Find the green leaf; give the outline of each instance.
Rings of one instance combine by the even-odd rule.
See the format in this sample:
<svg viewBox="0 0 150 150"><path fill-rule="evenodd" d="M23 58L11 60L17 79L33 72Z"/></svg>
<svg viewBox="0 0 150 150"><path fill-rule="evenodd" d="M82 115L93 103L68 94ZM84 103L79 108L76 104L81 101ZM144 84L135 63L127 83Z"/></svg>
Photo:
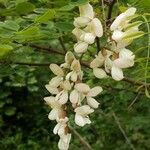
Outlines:
<svg viewBox="0 0 150 150"><path fill-rule="evenodd" d="M5 109L5 113L7 116L11 116L15 114L16 110L16 108L11 106L6 108Z"/></svg>
<svg viewBox="0 0 150 150"><path fill-rule="evenodd" d="M23 3L19 3L16 7L17 14L18 13L22 15L23 14L27 14L31 12L35 9L35 7L32 3L28 2L21 2Z"/></svg>
<svg viewBox="0 0 150 150"><path fill-rule="evenodd" d="M9 20L5 21L5 22L0 24L0 26L6 29L14 31L18 31L20 27L16 22L11 20Z"/></svg>
<svg viewBox="0 0 150 150"><path fill-rule="evenodd" d="M10 51L13 50L13 47L9 45L5 44L0 44L0 57L4 56L6 54Z"/></svg>
<svg viewBox="0 0 150 150"><path fill-rule="evenodd" d="M42 16L37 17L34 22L37 23L44 23L49 21L49 20L54 18L56 14L55 10L51 9L49 9L49 10L45 12Z"/></svg>
<svg viewBox="0 0 150 150"><path fill-rule="evenodd" d="M126 36L125 35L123 39L126 40L132 40L140 37L144 35L145 33L142 31L139 31L135 32L128 34Z"/></svg>
<svg viewBox="0 0 150 150"><path fill-rule="evenodd" d="M77 6L83 5L89 2L89 0L79 0L76 2L71 2L67 5L60 8L59 10L62 11L69 11L76 7Z"/></svg>
<svg viewBox="0 0 150 150"><path fill-rule="evenodd" d="M23 30L17 33L17 34L25 36L29 35L33 35L38 33L39 29L37 26L34 26L30 27L25 30Z"/></svg>

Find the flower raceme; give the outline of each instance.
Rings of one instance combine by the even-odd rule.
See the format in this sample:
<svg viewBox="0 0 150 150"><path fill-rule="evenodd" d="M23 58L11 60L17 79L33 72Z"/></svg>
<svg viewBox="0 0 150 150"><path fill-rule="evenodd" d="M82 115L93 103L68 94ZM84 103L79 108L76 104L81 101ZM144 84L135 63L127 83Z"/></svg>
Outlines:
<svg viewBox="0 0 150 150"><path fill-rule="evenodd" d="M74 45L74 51L77 53L83 53L87 51L88 47L89 44L93 44L94 42L96 37L101 37L103 34L103 28L100 20L99 19L94 17L95 16L94 13L92 6L89 3L84 5L79 6L80 15L81 16L74 19L74 24L75 28L72 32L76 37L78 42Z"/></svg>
<svg viewBox="0 0 150 150"><path fill-rule="evenodd" d="M59 66L55 64L51 64L50 67L51 71L54 73L55 77L51 79L49 83L45 86L47 90L51 93L52 96L46 97L44 99L45 101L52 109L48 116L49 120L56 120L57 124L54 128L53 133L59 135L60 139L58 143L58 146L60 150L66 150L68 149L71 136L68 125L69 117L67 113L70 109L71 105L75 113L75 123L78 125L83 127L84 125L88 124L92 123L91 122L88 115L95 111L93 110L97 108L98 108L99 104L94 98L95 97L100 93L102 92L102 88L99 86L93 87L95 88L90 88L87 84L83 83L82 82L83 74L79 60L76 59L72 52L67 52L66 56L65 57L65 63L64 63ZM84 101L84 106L83 104Z"/></svg>
<svg viewBox="0 0 150 150"><path fill-rule="evenodd" d="M49 120L56 120L57 124L54 128L53 133L59 135L60 139L58 143L58 148L61 150L68 150L71 138L71 134L69 130L68 124L69 120L69 112L70 114L72 109L75 114L75 118L74 120L77 125L82 127L87 124L90 124L91 122L89 115L93 113L95 109L99 107L99 102L94 98L102 92L102 87L98 86L91 88L85 83L83 83L83 72L81 68L80 61L76 59L72 52L67 52L65 56L65 62L59 66L56 64L51 64L50 69L53 73L55 75L45 87L50 92L50 96L44 98L47 105L51 107L51 110L48 116ZM134 60L135 56L133 52L126 48L133 40L140 36L132 36L132 34L137 34L142 32L138 28L141 23L141 21L131 22L134 17L136 10L135 8L131 7L123 13L118 16L114 21L110 27L110 31L112 32L111 37L108 37L108 42L111 48L109 50L105 48L98 52L94 59L91 61L90 66L93 70L93 74L100 79L108 77L108 75L111 75L113 79L119 81L124 78L123 69L131 67L134 65ZM74 46L74 50L77 54L81 54L86 52L89 45L94 43L96 37L101 37L103 34L103 28L100 19L96 18L92 7L88 2L87 4L79 6L80 16L74 19L74 24L75 28L72 32L76 37L78 42Z"/></svg>

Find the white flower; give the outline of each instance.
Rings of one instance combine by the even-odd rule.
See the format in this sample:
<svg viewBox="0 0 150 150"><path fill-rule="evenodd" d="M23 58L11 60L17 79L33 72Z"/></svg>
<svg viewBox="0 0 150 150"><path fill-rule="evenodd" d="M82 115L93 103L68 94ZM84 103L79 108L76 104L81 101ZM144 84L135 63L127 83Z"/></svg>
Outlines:
<svg viewBox="0 0 150 150"><path fill-rule="evenodd" d="M55 119L57 120L57 125L54 127L53 132L55 134L59 134L57 135L61 136L65 134L65 129L67 126L68 118L66 117L64 118L59 118Z"/></svg>
<svg viewBox="0 0 150 150"><path fill-rule="evenodd" d="M80 81L81 79L82 81L83 73L81 69L81 66L79 60L74 59L70 67L70 70L73 70L66 75L66 80L72 80L70 81L75 82L79 79Z"/></svg>
<svg viewBox="0 0 150 150"><path fill-rule="evenodd" d="M102 37L103 33L103 28L101 22L98 18L94 18L88 25L86 29L84 30L90 32L96 36L98 37Z"/></svg>
<svg viewBox="0 0 150 150"><path fill-rule="evenodd" d="M90 114L95 111L88 106L89 105L83 105L85 106L77 107L75 110L76 114L75 115L75 123L80 126L82 127L86 124L90 124L91 122L88 116Z"/></svg>
<svg viewBox="0 0 150 150"><path fill-rule="evenodd" d="M71 85L69 81L67 80L66 80L60 85L62 86L60 86L63 90L56 95L56 100L60 102L59 103L63 105L63 104L67 103L68 99L68 91L71 90Z"/></svg>
<svg viewBox="0 0 150 150"><path fill-rule="evenodd" d="M88 2L87 4L79 6L80 16L82 17L86 17L92 19L94 18L94 13L93 8Z"/></svg>
<svg viewBox="0 0 150 150"><path fill-rule="evenodd" d="M124 48L125 49L121 49L119 53L119 58L113 61L115 62L113 62L117 67L121 68L125 68L132 67L134 65L134 61L135 55L133 54L134 53L129 50Z"/></svg>
<svg viewBox="0 0 150 150"><path fill-rule="evenodd" d="M75 88L75 91L71 93L71 99L70 99L73 103L78 102L79 105L83 99L86 98L87 100L88 105L92 107L93 108L98 108L99 103L92 97L94 97L98 95L98 94L102 92L102 88L99 86L95 87L91 89L90 88L87 84L81 83L77 83L79 84L76 84L74 88ZM77 98L77 99L75 98L76 96Z"/></svg>
<svg viewBox="0 0 150 150"><path fill-rule="evenodd" d="M61 150L68 150L70 141L71 139L71 134L66 134L61 136L59 141L58 144L58 148Z"/></svg>
<svg viewBox="0 0 150 150"><path fill-rule="evenodd" d="M57 120L55 119L59 118L60 114L61 116L62 110L62 106L59 102L54 99L56 98L51 96L49 97L45 97L44 99L46 102L52 109L48 116L49 119L52 120Z"/></svg>
<svg viewBox="0 0 150 150"><path fill-rule="evenodd" d="M127 25L130 20L130 19L127 18L134 15L136 11L136 8L130 7L132 8L130 8L126 11L118 16L114 21L110 27L111 31L113 31L117 29L122 30L122 28L123 28Z"/></svg>
<svg viewBox="0 0 150 150"><path fill-rule="evenodd" d="M80 41L81 42L76 43L74 46L74 51L77 53L83 53L87 51L88 47L88 43Z"/></svg>

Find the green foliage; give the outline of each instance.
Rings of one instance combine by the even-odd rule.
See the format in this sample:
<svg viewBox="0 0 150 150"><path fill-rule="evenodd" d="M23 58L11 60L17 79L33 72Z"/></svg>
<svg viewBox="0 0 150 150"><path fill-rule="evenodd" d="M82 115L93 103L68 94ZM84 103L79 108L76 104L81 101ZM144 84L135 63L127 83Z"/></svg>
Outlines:
<svg viewBox="0 0 150 150"><path fill-rule="evenodd" d="M50 110L50 108L44 104L43 98L49 94L46 90L44 85L48 82L53 75L50 71L47 64L54 63L63 63L65 58L61 55L57 55L48 51L47 48L58 50L60 54L64 53L60 40L62 38L67 49L73 51L74 37L71 33L73 28L73 20L77 15L78 11L76 7L87 2L89 0L0 0L0 87L0 150L58 150L57 145L58 137L53 135L52 131L55 123L48 120L47 116ZM93 121L91 125L80 128L73 124L74 115L70 116L70 123L89 143L94 150L127 150L131 149L131 145L127 141L115 120L113 113L115 113L128 139L137 150L146 150L150 149L150 113L149 88L140 87L139 85L133 85L124 81L116 82L109 78L102 80L94 79L91 70L83 68L85 72L84 80L91 86L101 85L104 89L103 93L97 98L100 103L100 108L95 111L95 113L90 116ZM126 37L128 40L132 37L136 40L129 47L136 55L136 60L135 67L125 70L125 75L135 80L149 83L150 79L150 67L146 65L148 54L148 48L150 44L148 41L148 32L146 24L149 25L150 19L149 8L150 0L118 0L113 9L113 19L119 12L119 7L121 12L127 8L127 3L132 6L136 6L139 13L133 19L139 19L128 28L138 25L143 32L134 33L134 38L133 35ZM70 150L81 150L86 149L81 143L78 137L73 134ZM103 9L98 0L92 0L94 7L97 11L96 16L102 19ZM88 49L91 56L96 54L96 45L94 44ZM100 47L106 47L106 37L100 39ZM90 62L92 57L85 54L82 60ZM34 47L34 45L41 46L45 48L44 50ZM146 22L142 17L144 12L147 19ZM140 35L141 38L137 39ZM142 36L144 31L144 36Z"/></svg>

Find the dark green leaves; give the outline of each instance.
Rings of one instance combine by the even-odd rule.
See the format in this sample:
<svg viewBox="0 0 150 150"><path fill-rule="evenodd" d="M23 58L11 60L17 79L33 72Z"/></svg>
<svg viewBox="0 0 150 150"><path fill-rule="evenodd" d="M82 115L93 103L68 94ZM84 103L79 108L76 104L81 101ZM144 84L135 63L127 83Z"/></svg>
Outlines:
<svg viewBox="0 0 150 150"><path fill-rule="evenodd" d="M49 21L49 20L54 18L56 14L55 10L51 9L48 10L42 15L36 18L34 22L37 23L45 23Z"/></svg>
<svg viewBox="0 0 150 150"><path fill-rule="evenodd" d="M35 8L35 7L32 3L28 2L21 2L23 3L19 3L16 7L16 12L22 15L32 12Z"/></svg>
<svg viewBox="0 0 150 150"><path fill-rule="evenodd" d="M13 50L13 47L9 45L5 44L0 44L0 58L9 52L9 51Z"/></svg>

